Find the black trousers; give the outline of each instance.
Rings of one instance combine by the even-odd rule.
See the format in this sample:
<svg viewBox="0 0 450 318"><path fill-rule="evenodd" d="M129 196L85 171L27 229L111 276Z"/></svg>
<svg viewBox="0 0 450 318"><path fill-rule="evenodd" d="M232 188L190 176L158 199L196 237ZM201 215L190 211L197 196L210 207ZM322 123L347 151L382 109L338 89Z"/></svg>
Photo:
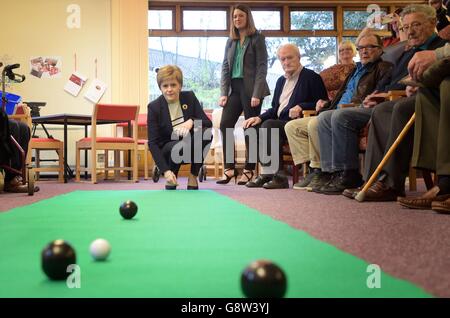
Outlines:
<svg viewBox="0 0 450 318"><path fill-rule="evenodd" d="M202 136L206 129L203 129L201 134L191 134L179 140L174 140L167 143L162 147L162 153L171 171L177 176L181 165L182 164L191 164L191 168L190 171L193 176L198 176L200 169L203 165L204 160L211 144L212 136L210 129L206 134L211 137L203 139ZM186 160L177 160L184 158L184 149L190 149L190 154Z"/></svg>
<svg viewBox="0 0 450 318"><path fill-rule="evenodd" d="M262 174L267 175L274 175L282 168L282 147L287 141L287 137L284 128L288 121L276 119L269 119L257 126L255 126L257 132L258 160L261 164L262 168ZM264 155L268 155L273 160L267 161L264 157ZM267 172L269 168L270 165L270 172Z"/></svg>
<svg viewBox="0 0 450 318"><path fill-rule="evenodd" d="M235 166L235 151L227 151L228 147L234 150L234 137L233 130L242 112L244 112L244 118L246 119L260 115L263 100L261 99L260 104L256 107L251 107L251 96L247 96L245 92L243 81L242 79L233 79L231 83L231 94L228 98L227 102L223 109L220 126L222 138L224 161L224 165L225 169L233 169ZM246 155L245 170L254 170L256 166L256 162L249 162L249 142L248 138L245 138L246 148ZM234 155L230 157L229 153Z"/></svg>
<svg viewBox="0 0 450 318"><path fill-rule="evenodd" d="M26 155L28 151L28 147L31 136L31 133L28 125L22 122L14 120L9 120L9 126L11 134L18 143L23 149ZM19 151L15 145L12 145L13 154L10 159L11 167L17 170L21 170L23 165L22 159ZM5 180L9 181L14 178L17 174L7 170L5 172Z"/></svg>
<svg viewBox="0 0 450 318"><path fill-rule="evenodd" d="M368 137L368 145L365 158L365 170L364 179L367 181L375 170L390 147L394 142L415 111L415 96L403 98L396 101L391 101L382 103L376 106L372 114ZM408 173L412 154L414 139L414 130L413 126L406 135L382 170L388 175L385 181L387 185L399 191L404 191L405 180Z"/></svg>

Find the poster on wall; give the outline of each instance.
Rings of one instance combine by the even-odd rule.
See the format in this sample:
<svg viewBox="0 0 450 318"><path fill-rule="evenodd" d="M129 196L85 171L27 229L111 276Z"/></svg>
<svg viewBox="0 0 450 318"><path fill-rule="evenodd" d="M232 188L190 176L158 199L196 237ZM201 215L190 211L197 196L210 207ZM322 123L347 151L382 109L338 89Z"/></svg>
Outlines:
<svg viewBox="0 0 450 318"><path fill-rule="evenodd" d="M30 70L31 68L30 74L40 79L45 78L59 78L61 75L62 61L61 57L50 57L40 56L38 57L32 57L30 60Z"/></svg>
<svg viewBox="0 0 450 318"><path fill-rule="evenodd" d="M64 87L64 90L70 94L76 97L82 89L88 78L85 76L77 72L73 72Z"/></svg>
<svg viewBox="0 0 450 318"><path fill-rule="evenodd" d="M98 79L94 79L88 90L85 95L85 98L94 103L98 103L101 98L105 92L107 87L106 83Z"/></svg>

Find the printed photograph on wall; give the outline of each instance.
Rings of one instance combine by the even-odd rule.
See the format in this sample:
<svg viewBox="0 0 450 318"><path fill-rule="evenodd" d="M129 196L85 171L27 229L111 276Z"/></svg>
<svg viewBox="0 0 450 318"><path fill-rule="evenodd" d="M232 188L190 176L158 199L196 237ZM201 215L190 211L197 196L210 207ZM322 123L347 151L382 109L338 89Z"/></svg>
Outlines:
<svg viewBox="0 0 450 318"><path fill-rule="evenodd" d="M73 72L70 77L65 86L64 85L64 90L72 95L76 97L79 93L86 82L87 81L87 77L77 72Z"/></svg>
<svg viewBox="0 0 450 318"><path fill-rule="evenodd" d="M30 58L30 74L38 78L57 78L61 76L62 64L61 57L46 57L41 56L37 57Z"/></svg>

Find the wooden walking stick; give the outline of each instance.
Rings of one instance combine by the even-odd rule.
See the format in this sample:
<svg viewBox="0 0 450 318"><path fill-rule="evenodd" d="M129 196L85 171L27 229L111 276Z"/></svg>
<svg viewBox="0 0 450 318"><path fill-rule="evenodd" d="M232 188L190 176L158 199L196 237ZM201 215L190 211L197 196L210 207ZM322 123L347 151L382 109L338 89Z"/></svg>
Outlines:
<svg viewBox="0 0 450 318"><path fill-rule="evenodd" d="M398 136L385 155L382 160L377 167L366 183L361 191L355 196L355 200L362 202L364 201L365 195L367 191L376 180L379 174L398 146L408 132L411 127L414 123L415 119L415 112L409 120Z"/></svg>

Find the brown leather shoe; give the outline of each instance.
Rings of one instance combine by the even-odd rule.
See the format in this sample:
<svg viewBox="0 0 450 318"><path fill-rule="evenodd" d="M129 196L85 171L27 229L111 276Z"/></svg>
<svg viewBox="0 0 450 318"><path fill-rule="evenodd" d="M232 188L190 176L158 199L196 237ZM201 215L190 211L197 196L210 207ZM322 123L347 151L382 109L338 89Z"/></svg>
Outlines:
<svg viewBox="0 0 450 318"><path fill-rule="evenodd" d="M446 199L448 200L442 201L433 201L432 204L432 210L436 212L441 213L450 214L450 198Z"/></svg>
<svg viewBox="0 0 450 318"><path fill-rule="evenodd" d="M437 186L435 186L429 190L424 194L418 197L414 197L404 198L398 197L397 202L402 206L414 209L432 209L432 202L441 202L446 200L450 198L450 194L438 195L441 189Z"/></svg>
<svg viewBox="0 0 450 318"><path fill-rule="evenodd" d="M365 201L375 201L379 202L386 201L396 201L398 196L402 196L402 193L400 193L396 190L391 188L381 181L376 181L366 192L364 198Z"/></svg>
<svg viewBox="0 0 450 318"><path fill-rule="evenodd" d="M28 193L28 185L27 183L23 184L22 179L20 176L15 176L14 178L5 184L4 192L19 193ZM37 186L35 186L34 191L35 192L37 192L41 189Z"/></svg>

